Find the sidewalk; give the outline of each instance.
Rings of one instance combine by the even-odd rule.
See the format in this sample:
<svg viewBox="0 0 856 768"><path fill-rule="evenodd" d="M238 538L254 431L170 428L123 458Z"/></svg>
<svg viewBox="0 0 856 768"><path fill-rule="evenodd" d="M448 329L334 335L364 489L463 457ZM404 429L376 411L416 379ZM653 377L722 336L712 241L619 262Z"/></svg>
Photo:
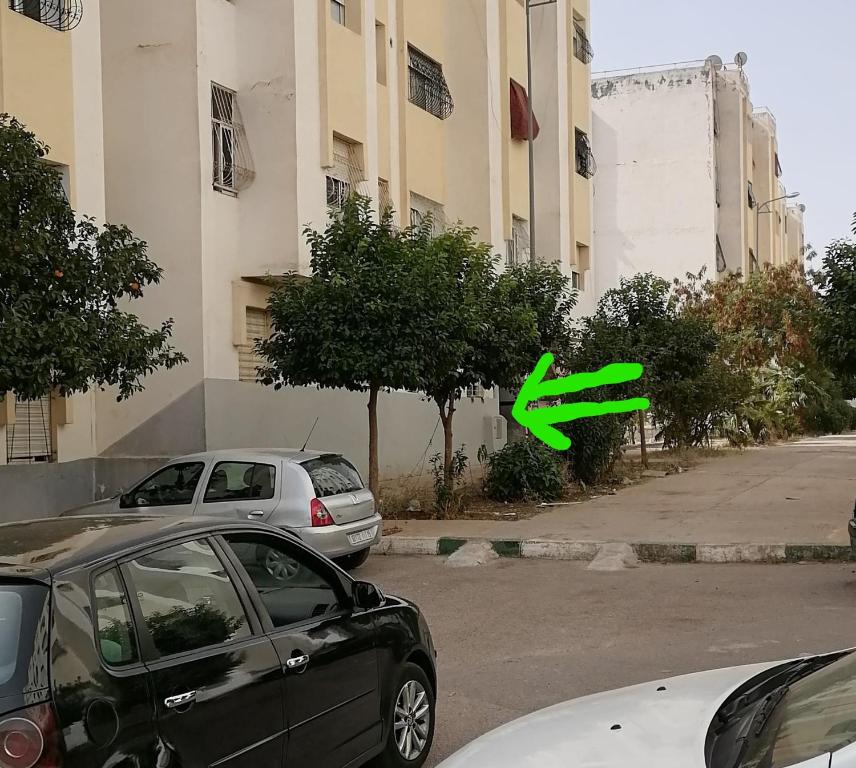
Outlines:
<svg viewBox="0 0 856 768"><path fill-rule="evenodd" d="M850 553L847 525L856 497L856 434L802 440L710 459L687 472L651 480L587 502L555 507L531 519L515 521L394 521L400 531L384 539L377 550L392 554L449 554L468 539L490 540L502 555L591 560L602 542L624 542L632 545L642 561L714 562L849 559Z"/></svg>

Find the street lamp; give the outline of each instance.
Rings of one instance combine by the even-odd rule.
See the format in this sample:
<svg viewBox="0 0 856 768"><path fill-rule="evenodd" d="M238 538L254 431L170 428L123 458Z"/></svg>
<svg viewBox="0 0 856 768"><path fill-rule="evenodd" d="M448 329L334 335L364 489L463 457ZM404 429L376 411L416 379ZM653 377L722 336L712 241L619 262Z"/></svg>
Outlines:
<svg viewBox="0 0 856 768"><path fill-rule="evenodd" d="M527 85L528 93L528 161L529 183L529 237L530 261L535 261L535 200L534 169L534 147L533 124L534 124L532 70L531 37L531 27L530 12L532 8L546 5L555 4L558 0L526 0L525 6L526 14Z"/></svg>
<svg viewBox="0 0 856 768"><path fill-rule="evenodd" d="M756 206L756 224L755 251L756 259L760 259L759 246L760 214L763 212L770 213L770 210L762 211L762 209L780 200L787 199L792 199L800 196L800 191L776 197Z"/></svg>

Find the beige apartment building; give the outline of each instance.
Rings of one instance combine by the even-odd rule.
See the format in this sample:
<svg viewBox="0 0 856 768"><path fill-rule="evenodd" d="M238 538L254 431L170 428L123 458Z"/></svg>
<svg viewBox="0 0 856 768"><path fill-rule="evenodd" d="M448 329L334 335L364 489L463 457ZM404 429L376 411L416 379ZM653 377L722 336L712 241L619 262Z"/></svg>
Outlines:
<svg viewBox="0 0 856 768"><path fill-rule="evenodd" d="M595 214L594 237L599 266L596 276L597 295L617 285L621 277L651 271L669 280L705 269L708 277L721 277L731 273L749 274L767 265L801 260L804 246L803 206L788 206L778 148L776 122L769 108L753 109L744 56L736 63L724 67L719 56L685 64L606 73L593 78L594 147L599 169L595 184Z"/></svg>
<svg viewBox="0 0 856 768"><path fill-rule="evenodd" d="M224 446L301 445L318 419L309 447L343 451L364 467L367 441L365 395L308 388L274 391L256 384L252 341L267 332L266 302L271 283L286 272L309 273L309 253L301 232L305 226L323 228L329 214L352 190L371 197L378 208L392 206L401 225L431 213L440 224L459 220L477 229L507 263L529 259L526 26L524 0L193 0L111 0L100 5L107 219L124 223L149 243L150 256L165 269L164 281L133 306L151 324L175 317L174 343L190 358L186 365L148 377L145 391L120 404L111 392L97 393L91 450L100 457L168 456ZM593 303L590 71L588 0L561 0L532 9L534 112L540 130L535 147L538 258L556 261L581 290L580 312ZM440 447L436 408L416 394L393 391L380 397L381 475L389 479L408 475ZM501 447L507 435L498 392L467 391L455 420L456 443L465 445L474 462L478 446Z"/></svg>
<svg viewBox="0 0 856 768"><path fill-rule="evenodd" d="M64 190L74 209L103 221L105 209L101 108L100 18L98 0L86 0L85 10L80 0L5 0L0 6L0 112L16 117L51 147L45 161L58 168L62 176ZM32 402L17 402L10 393L0 403L0 464L65 462L92 456L96 450L94 398L90 393L66 399L54 397Z"/></svg>

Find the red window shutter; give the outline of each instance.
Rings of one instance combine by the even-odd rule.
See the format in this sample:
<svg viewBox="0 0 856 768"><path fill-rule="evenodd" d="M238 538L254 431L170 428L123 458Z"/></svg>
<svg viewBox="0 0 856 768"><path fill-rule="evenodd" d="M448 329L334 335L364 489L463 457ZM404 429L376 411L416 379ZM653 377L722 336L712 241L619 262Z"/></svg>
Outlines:
<svg viewBox="0 0 856 768"><path fill-rule="evenodd" d="M510 102L511 124L511 137L516 140L527 140L529 136L528 126L529 106L529 100L528 95L524 87L513 79L510 79ZM540 131L540 127L533 113L532 137L537 138Z"/></svg>

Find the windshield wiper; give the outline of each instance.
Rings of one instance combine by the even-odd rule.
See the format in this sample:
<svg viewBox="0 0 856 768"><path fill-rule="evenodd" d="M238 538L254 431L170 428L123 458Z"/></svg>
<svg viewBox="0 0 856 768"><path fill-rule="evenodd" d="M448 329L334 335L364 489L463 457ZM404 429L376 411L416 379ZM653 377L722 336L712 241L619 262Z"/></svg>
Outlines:
<svg viewBox="0 0 856 768"><path fill-rule="evenodd" d="M735 740L739 745L738 751L732 764L732 768L739 768L751 739L758 738L763 731L773 712L782 701L789 690L790 684L786 683L777 687L763 698L752 716L741 729Z"/></svg>

